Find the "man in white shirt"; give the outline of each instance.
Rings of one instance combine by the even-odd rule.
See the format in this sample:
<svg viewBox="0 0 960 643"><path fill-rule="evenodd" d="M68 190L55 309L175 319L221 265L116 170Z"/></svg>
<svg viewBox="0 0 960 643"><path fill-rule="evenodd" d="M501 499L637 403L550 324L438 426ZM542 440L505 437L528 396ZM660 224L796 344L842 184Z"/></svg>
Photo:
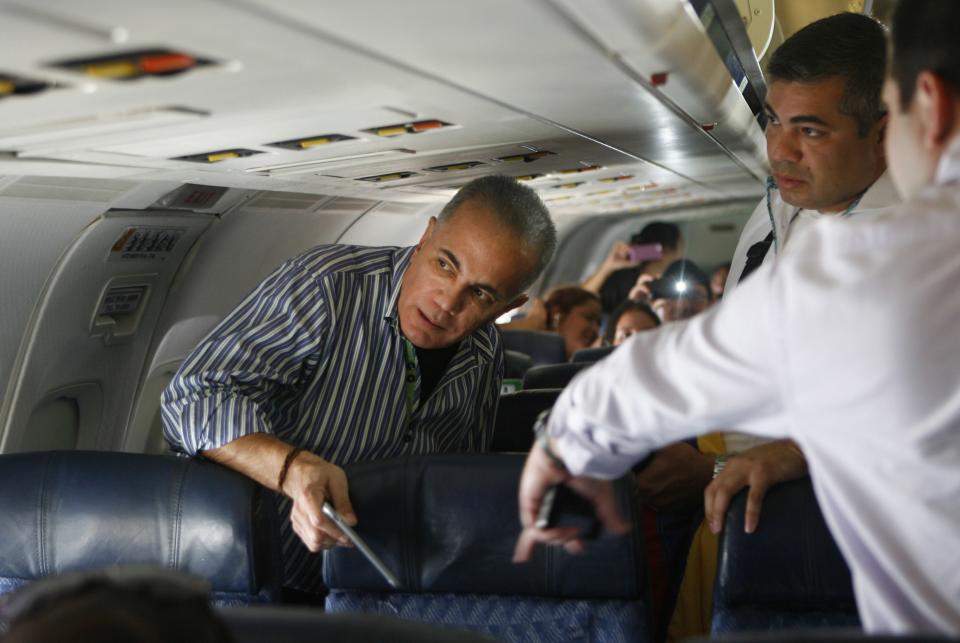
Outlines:
<svg viewBox="0 0 960 643"><path fill-rule="evenodd" d="M876 20L860 14L842 13L812 23L789 38L774 53L767 68L769 88L765 102L767 150L773 182L744 227L734 255L724 291L728 293L761 264L774 260L800 231L822 218L873 216L900 202L887 171L882 139L887 121L880 98L885 64L885 29ZM750 487L745 523L751 532L758 523L763 498L769 486L807 474L805 457L791 440L770 440L737 432L723 433L723 452L713 469L714 479L705 490L706 501L724 510L733 496L745 487ZM732 453L740 456L727 460Z"/></svg>
<svg viewBox="0 0 960 643"><path fill-rule="evenodd" d="M884 90L891 116L886 146L895 185L907 202L888 212L843 222L829 218L794 238L792 249L775 264L763 266L721 305L693 319L634 336L606 360L580 374L563 392L552 412L547 430L528 458L520 484L520 516L524 527L514 558L526 560L536 542L562 543L572 552L584 547L572 529L536 530L534 520L547 487L563 482L590 499L607 528L624 531L608 482L658 446L721 426L739 426L759 435L792 438L805 452L823 514L850 566L864 628L872 632L960 632L960 367L960 297L956 293L960 269L960 45L954 29L960 21L960 3L943 0L915 0L900 4L894 19L892 76ZM719 531L721 516L707 507L712 530Z"/></svg>

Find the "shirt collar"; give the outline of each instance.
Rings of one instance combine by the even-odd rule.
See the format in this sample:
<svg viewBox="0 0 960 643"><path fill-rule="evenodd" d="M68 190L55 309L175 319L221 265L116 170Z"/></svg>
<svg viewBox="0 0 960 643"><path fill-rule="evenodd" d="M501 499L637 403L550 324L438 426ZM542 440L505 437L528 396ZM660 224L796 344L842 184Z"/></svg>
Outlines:
<svg viewBox="0 0 960 643"><path fill-rule="evenodd" d="M960 136L957 136L942 156L939 162L935 178L935 184L941 185L960 181Z"/></svg>
<svg viewBox="0 0 960 643"><path fill-rule="evenodd" d="M395 251L393 255L394 263L391 278L391 292L385 303L383 311L383 318L392 323L396 328L398 323L398 314L397 309L399 296L403 278L411 260L416 247L411 245L410 247L400 248Z"/></svg>

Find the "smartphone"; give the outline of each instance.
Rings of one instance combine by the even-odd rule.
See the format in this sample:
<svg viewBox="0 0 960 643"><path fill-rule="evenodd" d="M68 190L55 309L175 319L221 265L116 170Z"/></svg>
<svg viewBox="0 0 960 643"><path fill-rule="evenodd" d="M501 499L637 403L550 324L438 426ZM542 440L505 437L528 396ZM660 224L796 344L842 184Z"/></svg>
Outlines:
<svg viewBox="0 0 960 643"><path fill-rule="evenodd" d="M560 484L552 487L546 492L542 501L535 526L541 529L560 527L574 527L579 530L581 538L592 539L598 536L600 529L600 525L591 502L565 485Z"/></svg>
<svg viewBox="0 0 960 643"><path fill-rule="evenodd" d="M662 258L662 244L631 244L629 252L629 257L631 261L636 262L658 260Z"/></svg>
<svg viewBox="0 0 960 643"><path fill-rule="evenodd" d="M400 583L398 579L355 531L333 507L329 502L324 502L322 506L323 513L334 522L334 523L378 571L385 580L395 589L400 589Z"/></svg>

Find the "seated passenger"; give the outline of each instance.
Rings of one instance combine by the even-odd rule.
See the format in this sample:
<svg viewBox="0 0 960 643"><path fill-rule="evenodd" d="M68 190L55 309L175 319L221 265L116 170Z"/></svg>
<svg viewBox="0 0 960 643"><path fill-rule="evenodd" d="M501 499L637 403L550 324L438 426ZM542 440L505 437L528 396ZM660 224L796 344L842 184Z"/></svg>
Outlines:
<svg viewBox="0 0 960 643"><path fill-rule="evenodd" d="M40 579L2 598L0 618L10 629L2 639L5 643L55 643L72 642L95 643L156 643L162 641L187 641L199 643L226 643L233 640L228 629L209 605L210 586L206 581L171 569L134 566L72 573Z"/></svg>
<svg viewBox="0 0 960 643"><path fill-rule="evenodd" d="M279 267L216 327L184 362L163 395L161 408L165 438L179 451L204 456L239 471L283 496L278 504L283 527L284 587L306 592L322 592L319 551L348 541L320 509L327 499L351 524L356 522L341 464L413 454L485 450L490 443L503 369L503 354L493 319L527 301L523 293L550 260L557 242L550 215L534 191L505 176L487 176L468 183L429 223L415 248L378 248L332 245L315 247Z"/></svg>
<svg viewBox="0 0 960 643"><path fill-rule="evenodd" d="M631 295L640 297L645 289L649 293L652 307L663 323L687 319L707 309L713 302L709 278L694 262L688 259L681 259L670 264L659 279L651 282L647 285L642 283L635 287Z"/></svg>
<svg viewBox="0 0 960 643"><path fill-rule="evenodd" d="M618 346L635 333L655 328L660 325L660 317L643 301L629 299L619 306L611 315L608 321L604 339L606 345Z"/></svg>
<svg viewBox="0 0 960 643"><path fill-rule="evenodd" d="M604 314L609 314L624 301L629 298L629 293L641 275L648 275L652 278L658 278L669 264L683 256L683 245L680 229L676 224L658 221L646 224L641 231L633 235L628 244L617 240L598 269L582 283L582 287L600 296Z"/></svg>
<svg viewBox="0 0 960 643"><path fill-rule="evenodd" d="M506 330L536 330L558 333L564 340L566 358L568 359L578 350L594 346L598 338L601 319L600 301L597 295L577 286L562 286L552 290L544 300L534 299L529 312L525 317L497 326Z"/></svg>
<svg viewBox="0 0 960 643"><path fill-rule="evenodd" d="M710 280L710 286L713 297L715 301L719 301L723 297L725 285L728 277L731 266L729 262L719 266L711 273Z"/></svg>

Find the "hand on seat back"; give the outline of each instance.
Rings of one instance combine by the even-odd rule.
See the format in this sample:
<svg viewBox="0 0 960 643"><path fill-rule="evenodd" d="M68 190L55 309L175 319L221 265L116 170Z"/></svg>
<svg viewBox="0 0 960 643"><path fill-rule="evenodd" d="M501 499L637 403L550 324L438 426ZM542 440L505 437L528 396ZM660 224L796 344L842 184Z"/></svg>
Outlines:
<svg viewBox="0 0 960 643"><path fill-rule="evenodd" d="M349 540L322 511L323 502L328 499L337 512L352 526L358 522L349 499L347 478L343 469L310 452L301 452L292 462L284 487L284 493L294 501L290 518L294 530L311 552L316 552L336 546L352 546Z"/></svg>
<svg viewBox="0 0 960 643"><path fill-rule="evenodd" d="M807 463L801 451L792 440L782 440L757 446L731 458L724 469L707 487L704 493L705 519L712 532L717 534L721 530L726 512L733 497L744 487L749 487L744 522L745 532L752 533L758 525L761 508L766 491L775 484L800 478L807 474Z"/></svg>
<svg viewBox="0 0 960 643"><path fill-rule="evenodd" d="M681 442L667 446L655 452L648 463L634 476L639 497L642 503L656 510L674 511L694 506L701 501L704 490L712 478L714 456L702 453L688 443Z"/></svg>

